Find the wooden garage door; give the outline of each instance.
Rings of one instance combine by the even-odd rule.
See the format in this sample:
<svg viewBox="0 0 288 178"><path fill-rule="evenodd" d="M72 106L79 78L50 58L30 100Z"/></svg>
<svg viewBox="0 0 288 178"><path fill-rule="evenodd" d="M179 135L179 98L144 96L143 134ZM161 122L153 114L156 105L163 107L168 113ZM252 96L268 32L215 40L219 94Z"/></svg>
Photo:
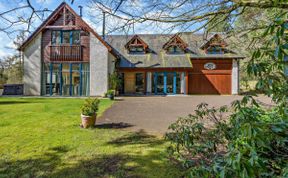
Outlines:
<svg viewBox="0 0 288 178"><path fill-rule="evenodd" d="M221 75L213 74L189 74L188 83L189 81L188 87L189 85L189 94L231 94L231 74L219 74Z"/></svg>
<svg viewBox="0 0 288 178"><path fill-rule="evenodd" d="M231 88L232 82L231 78L232 66L232 60L192 60L193 68L193 72L189 73L188 82L188 93L191 94L231 94ZM204 64L212 62L216 65L216 69L212 70L208 70L204 68Z"/></svg>

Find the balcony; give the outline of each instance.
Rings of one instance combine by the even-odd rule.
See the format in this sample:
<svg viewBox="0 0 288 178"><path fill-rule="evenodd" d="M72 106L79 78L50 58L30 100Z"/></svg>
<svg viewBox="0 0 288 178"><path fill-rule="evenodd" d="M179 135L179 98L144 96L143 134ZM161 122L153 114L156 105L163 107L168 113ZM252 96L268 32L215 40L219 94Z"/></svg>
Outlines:
<svg viewBox="0 0 288 178"><path fill-rule="evenodd" d="M82 46L80 45L56 45L58 46L52 45L54 46L50 46L50 61L82 61Z"/></svg>

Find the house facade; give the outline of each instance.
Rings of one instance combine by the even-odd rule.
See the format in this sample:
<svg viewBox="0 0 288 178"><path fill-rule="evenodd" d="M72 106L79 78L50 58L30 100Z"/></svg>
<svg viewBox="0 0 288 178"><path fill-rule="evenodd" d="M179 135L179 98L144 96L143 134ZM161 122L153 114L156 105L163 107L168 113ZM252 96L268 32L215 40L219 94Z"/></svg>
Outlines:
<svg viewBox="0 0 288 178"><path fill-rule="evenodd" d="M157 95L168 94L237 94L239 89L239 60L244 58L228 48L228 44L223 40L219 34L211 34L209 38L203 40L203 35L197 35L190 33L181 33L169 35L158 34L142 35L113 35L105 36L105 39L100 36L70 7L66 3L62 3L32 35L24 42L20 48L23 58L24 64L24 75L23 79L24 87L24 95L43 96L101 96L105 94L109 88L109 75L116 72L122 81L118 91L122 94L153 94Z"/></svg>

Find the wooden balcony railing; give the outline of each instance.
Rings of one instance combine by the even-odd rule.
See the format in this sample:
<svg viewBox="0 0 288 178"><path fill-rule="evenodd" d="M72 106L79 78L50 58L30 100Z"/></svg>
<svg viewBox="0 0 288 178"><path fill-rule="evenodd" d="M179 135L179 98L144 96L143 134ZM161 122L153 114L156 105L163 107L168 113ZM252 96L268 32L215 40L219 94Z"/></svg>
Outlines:
<svg viewBox="0 0 288 178"><path fill-rule="evenodd" d="M56 46L50 46L50 61L82 61L82 49L81 45L60 45Z"/></svg>

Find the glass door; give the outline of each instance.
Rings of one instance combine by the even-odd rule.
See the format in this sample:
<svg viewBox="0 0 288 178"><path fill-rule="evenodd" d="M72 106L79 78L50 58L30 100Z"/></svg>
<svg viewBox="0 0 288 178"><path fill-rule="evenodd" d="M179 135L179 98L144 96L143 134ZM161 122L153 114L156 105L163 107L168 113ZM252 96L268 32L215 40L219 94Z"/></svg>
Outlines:
<svg viewBox="0 0 288 178"><path fill-rule="evenodd" d="M156 94L179 94L180 92L180 73L174 72L156 72L152 74L154 75L153 86L152 91Z"/></svg>
<svg viewBox="0 0 288 178"><path fill-rule="evenodd" d="M156 87L155 86L156 91L156 94L164 94L164 73L156 73L156 83L155 81Z"/></svg>
<svg viewBox="0 0 288 178"><path fill-rule="evenodd" d="M174 73L168 72L170 73L166 73L167 75L166 90L167 92L165 93L170 94L174 94L174 75L175 77Z"/></svg>

